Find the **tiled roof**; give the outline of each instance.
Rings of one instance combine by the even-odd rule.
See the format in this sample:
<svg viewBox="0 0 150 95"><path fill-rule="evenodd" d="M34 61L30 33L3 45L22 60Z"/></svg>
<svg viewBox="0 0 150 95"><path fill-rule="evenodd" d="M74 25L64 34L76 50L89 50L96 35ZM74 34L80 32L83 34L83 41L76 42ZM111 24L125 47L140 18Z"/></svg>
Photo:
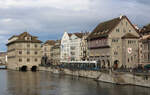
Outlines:
<svg viewBox="0 0 150 95"><path fill-rule="evenodd" d="M55 45L56 41L54 40L48 40L43 44L54 45Z"/></svg>
<svg viewBox="0 0 150 95"><path fill-rule="evenodd" d="M140 33L143 34L150 33L150 24L149 24L145 26L141 29Z"/></svg>
<svg viewBox="0 0 150 95"><path fill-rule="evenodd" d="M90 40L100 38L107 38L110 32L112 32L113 29L119 24L122 19L126 18L134 29L135 29L138 34L140 33L137 31L137 30L132 24L126 16L120 16L120 17L112 19L113 20L106 21L99 24L91 33L88 37L87 39Z"/></svg>
<svg viewBox="0 0 150 95"><path fill-rule="evenodd" d="M73 36L72 35L72 33L68 33L69 37Z"/></svg>
<svg viewBox="0 0 150 95"><path fill-rule="evenodd" d="M85 33L74 33L77 37L82 38L84 34Z"/></svg>
<svg viewBox="0 0 150 95"><path fill-rule="evenodd" d="M28 33L28 32L24 32L19 35L15 35L8 39L9 40L10 40L14 37L15 37L19 38L17 39L16 40L11 42L6 45L8 45L15 42L29 42L38 43L42 43L42 41L38 40L36 36L33 36ZM32 39L29 40L25 39L25 37L30 37Z"/></svg>
<svg viewBox="0 0 150 95"><path fill-rule="evenodd" d="M117 26L117 23L118 25L121 20L119 16L118 18L115 18L111 20L104 22L100 23L93 31L92 33L91 31L91 33L88 38L88 39L99 38L104 37L108 37L108 35L111 31L111 30ZM122 16L123 19L125 16Z"/></svg>
<svg viewBox="0 0 150 95"><path fill-rule="evenodd" d="M78 33L68 33L68 34L70 38L73 34L80 38L81 38L86 34L88 33L76 32Z"/></svg>

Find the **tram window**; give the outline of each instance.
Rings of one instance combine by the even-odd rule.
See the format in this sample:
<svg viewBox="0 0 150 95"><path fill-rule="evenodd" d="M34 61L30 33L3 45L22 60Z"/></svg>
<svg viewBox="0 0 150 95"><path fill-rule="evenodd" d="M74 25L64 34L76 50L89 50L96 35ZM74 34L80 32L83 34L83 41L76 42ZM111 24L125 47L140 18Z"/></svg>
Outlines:
<svg viewBox="0 0 150 95"><path fill-rule="evenodd" d="M96 67L94 63L93 65L93 69L97 68Z"/></svg>

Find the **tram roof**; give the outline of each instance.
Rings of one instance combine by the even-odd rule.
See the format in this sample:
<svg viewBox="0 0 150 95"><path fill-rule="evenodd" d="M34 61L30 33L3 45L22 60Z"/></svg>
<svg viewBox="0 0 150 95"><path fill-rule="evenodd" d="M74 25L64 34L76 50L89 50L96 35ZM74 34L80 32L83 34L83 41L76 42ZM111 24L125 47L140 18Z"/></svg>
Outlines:
<svg viewBox="0 0 150 95"><path fill-rule="evenodd" d="M95 61L61 61L61 63L98 63Z"/></svg>

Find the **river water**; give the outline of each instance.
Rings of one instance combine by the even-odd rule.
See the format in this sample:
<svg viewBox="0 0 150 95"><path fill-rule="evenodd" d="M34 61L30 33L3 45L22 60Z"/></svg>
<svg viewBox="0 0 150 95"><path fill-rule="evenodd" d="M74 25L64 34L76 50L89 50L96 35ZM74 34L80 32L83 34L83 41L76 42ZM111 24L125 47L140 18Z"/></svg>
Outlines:
<svg viewBox="0 0 150 95"><path fill-rule="evenodd" d="M0 95L150 95L150 88L147 88L135 86L130 86L124 85L126 86L112 84L100 82L96 82L91 79L81 78L74 77L65 75L52 74L49 72L41 72L43 71L37 72L24 72L14 71L4 70L0 70Z"/></svg>

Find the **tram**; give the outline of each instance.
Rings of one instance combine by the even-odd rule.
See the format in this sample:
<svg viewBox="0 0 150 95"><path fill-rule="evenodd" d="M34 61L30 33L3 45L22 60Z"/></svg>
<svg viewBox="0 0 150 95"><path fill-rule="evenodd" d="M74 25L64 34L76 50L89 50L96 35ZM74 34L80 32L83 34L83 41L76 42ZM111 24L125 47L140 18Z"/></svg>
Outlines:
<svg viewBox="0 0 150 95"><path fill-rule="evenodd" d="M101 66L100 63L101 62L95 61L61 61L61 63L60 67L64 68L73 69L86 70L99 70Z"/></svg>

